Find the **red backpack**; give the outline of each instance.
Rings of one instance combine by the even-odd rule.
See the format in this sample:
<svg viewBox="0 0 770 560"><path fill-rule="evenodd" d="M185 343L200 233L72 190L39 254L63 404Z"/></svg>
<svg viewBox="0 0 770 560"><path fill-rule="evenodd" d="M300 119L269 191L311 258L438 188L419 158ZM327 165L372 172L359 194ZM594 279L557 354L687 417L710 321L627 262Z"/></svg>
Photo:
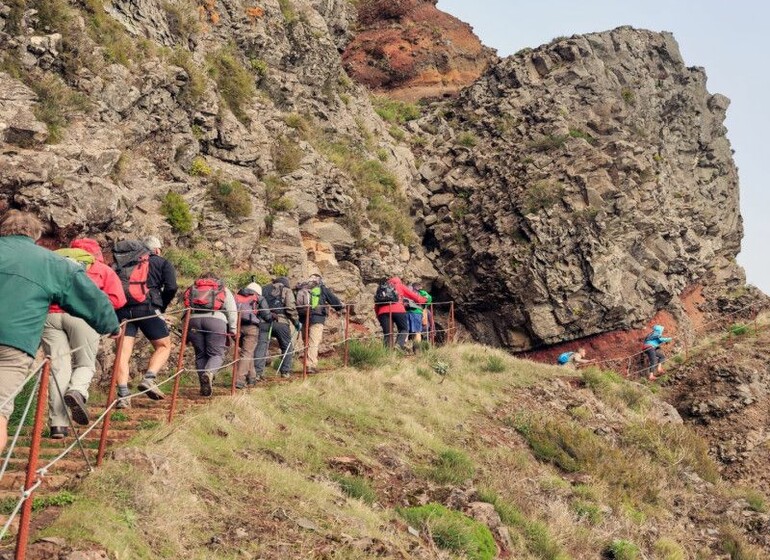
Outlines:
<svg viewBox="0 0 770 560"><path fill-rule="evenodd" d="M115 244L113 255L116 261L115 270L121 281L129 305L144 303L148 298L149 289L147 283L150 264L150 252L141 242L133 241L120 241Z"/></svg>
<svg viewBox="0 0 770 560"><path fill-rule="evenodd" d="M200 278L184 292L184 301L185 307L201 311L218 311L224 306L225 298L225 288L224 284L221 280L213 278Z"/></svg>
<svg viewBox="0 0 770 560"><path fill-rule="evenodd" d="M255 325L259 323L259 319L257 314L259 301L259 295L249 290L240 290L235 296L236 306L240 314L240 319L242 324Z"/></svg>

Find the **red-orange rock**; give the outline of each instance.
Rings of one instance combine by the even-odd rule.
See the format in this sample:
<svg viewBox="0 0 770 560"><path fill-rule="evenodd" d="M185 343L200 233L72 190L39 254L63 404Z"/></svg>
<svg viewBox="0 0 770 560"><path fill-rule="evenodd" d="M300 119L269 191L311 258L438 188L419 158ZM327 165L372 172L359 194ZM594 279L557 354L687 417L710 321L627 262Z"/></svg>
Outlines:
<svg viewBox="0 0 770 560"><path fill-rule="evenodd" d="M448 14L437 9L433 0L365 0L359 6L359 22L361 29L349 44L343 56L343 63L351 77L377 91L386 92L389 96L406 100L414 100L452 94L476 80L495 57L494 50L484 47L469 25Z"/></svg>

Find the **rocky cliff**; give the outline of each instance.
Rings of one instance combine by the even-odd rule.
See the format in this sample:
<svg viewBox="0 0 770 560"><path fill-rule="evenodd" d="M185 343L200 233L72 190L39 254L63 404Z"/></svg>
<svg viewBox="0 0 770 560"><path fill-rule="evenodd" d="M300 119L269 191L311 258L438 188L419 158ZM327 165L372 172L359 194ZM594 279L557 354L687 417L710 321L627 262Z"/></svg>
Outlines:
<svg viewBox="0 0 770 560"><path fill-rule="evenodd" d="M358 28L343 54L343 65L353 79L391 97L410 100L454 94L477 79L495 58L493 50L484 47L469 25L436 8L437 0L364 0L358 4Z"/></svg>
<svg viewBox="0 0 770 560"><path fill-rule="evenodd" d="M438 106L413 129L430 140L420 152L423 195L418 204L423 241L452 298L462 302L462 317L476 337L517 350L605 332L641 326L664 307L682 316L679 296L696 284L740 287L745 281L735 261L742 235L737 175L723 123L728 99L708 93L703 68L686 68L672 35L621 28L608 32L562 39L506 59L492 68L456 100Z"/></svg>
<svg viewBox="0 0 770 560"><path fill-rule="evenodd" d="M703 69L685 67L672 36L627 28L560 40L497 62L457 98L420 107L406 106L408 116L384 121L373 108L367 90L349 79L340 54L366 38L366 25L408 31L435 9L432 2L362 3L357 8L345 0L190 1L0 0L0 204L32 210L47 219L52 246L84 233L106 241L158 232L174 247L173 259L187 278L211 267L222 271L236 284L254 274L261 278L287 272L295 281L317 270L358 310L358 322L371 324L372 283L389 274L428 281L440 299L457 300L460 319L475 338L516 351L642 325L663 309L686 321L681 294L742 286L744 276L733 260L740 247L737 176L723 124L728 99L707 93ZM420 53L439 56L432 45L420 43Z"/></svg>

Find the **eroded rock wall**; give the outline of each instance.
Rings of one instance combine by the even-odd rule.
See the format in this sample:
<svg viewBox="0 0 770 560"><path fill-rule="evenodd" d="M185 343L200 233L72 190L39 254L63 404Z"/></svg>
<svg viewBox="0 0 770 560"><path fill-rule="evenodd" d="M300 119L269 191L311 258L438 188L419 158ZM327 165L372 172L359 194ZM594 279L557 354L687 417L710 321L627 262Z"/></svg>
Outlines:
<svg viewBox="0 0 770 560"><path fill-rule="evenodd" d="M694 283L741 286L745 280L734 259L740 248L742 226L738 202L738 179L724 125L727 97L708 93L704 69L686 67L673 36L621 27L613 31L563 39L501 61L456 100L438 106L413 129L429 139L420 156L423 189L420 209L424 245L444 280L446 293L459 302L462 321L478 339L518 350L642 325L662 308L681 308L678 296Z"/></svg>

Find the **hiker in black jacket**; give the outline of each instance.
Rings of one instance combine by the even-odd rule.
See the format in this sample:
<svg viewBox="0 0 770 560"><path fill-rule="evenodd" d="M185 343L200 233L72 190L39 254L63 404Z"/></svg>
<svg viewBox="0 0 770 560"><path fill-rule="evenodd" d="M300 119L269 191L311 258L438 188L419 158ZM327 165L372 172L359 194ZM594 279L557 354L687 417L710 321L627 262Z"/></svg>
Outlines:
<svg viewBox="0 0 770 560"><path fill-rule="evenodd" d="M299 323L294 294L290 288L288 278L284 277L278 277L270 284L263 286L262 294L269 307L272 321L260 323L259 328L259 338L255 354L255 374L257 380L263 376L266 363L270 338L277 338L282 353L279 371L281 377L287 378L291 376L294 347L293 341L294 333L299 330Z"/></svg>
<svg viewBox="0 0 770 560"><path fill-rule="evenodd" d="M297 301L297 309L301 321L305 320L309 309L309 316L308 339L306 343L308 347L307 360L307 372L312 373L317 372L318 362L318 354L323 335L324 327L330 307L339 313L345 308L338 298L329 287L325 285L320 274L312 274L298 294Z"/></svg>
<svg viewBox="0 0 770 560"><path fill-rule="evenodd" d="M116 408L126 408L130 406L128 397L129 364L137 333L141 331L151 343L154 349L138 389L146 392L147 396L154 400L162 400L165 396L155 382L157 375L166 364L171 353L171 342L168 327L162 315L173 299L178 289L175 270L171 264L160 255L162 245L160 240L153 235L140 242L118 242L113 252L116 262L115 269L124 284L128 303L116 312L120 321L127 321L124 341L118 369L117 382L119 399ZM144 265L146 272L142 272Z"/></svg>

